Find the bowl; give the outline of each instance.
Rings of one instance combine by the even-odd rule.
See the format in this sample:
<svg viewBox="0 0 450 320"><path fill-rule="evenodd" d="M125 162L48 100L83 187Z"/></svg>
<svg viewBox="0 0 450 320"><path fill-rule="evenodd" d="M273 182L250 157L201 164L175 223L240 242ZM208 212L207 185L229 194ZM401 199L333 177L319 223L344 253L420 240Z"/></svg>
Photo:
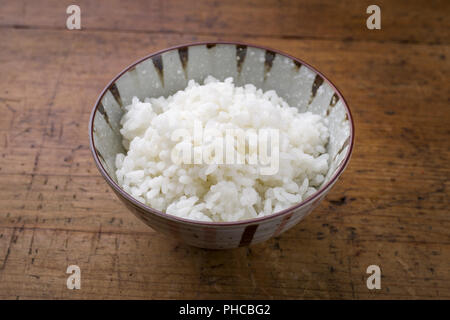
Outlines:
<svg viewBox="0 0 450 320"><path fill-rule="evenodd" d="M321 73L305 62L276 50L243 43L221 42L187 44L173 47L151 54L133 63L112 79L99 96L92 111L89 127L90 145L94 160L101 174L118 197L130 211L152 228L190 245L204 248L217 249L234 248L258 243L279 235L294 226L313 210L323 199L341 175L349 162L354 142L354 127L352 117L345 99L336 87ZM131 103L133 96L141 98L167 96L186 88L188 80L193 79L201 83L209 74L222 81L228 77L233 77L236 85L241 86L250 83L264 90L273 89L292 106L303 112L308 111L325 116L329 121L330 140L327 146L329 156L329 171L317 192L301 202L289 208L271 215L253 219L233 222L203 222L190 220L170 215L147 206L134 198L118 185L115 174L115 155L124 152L120 130L120 120L125 106Z"/></svg>

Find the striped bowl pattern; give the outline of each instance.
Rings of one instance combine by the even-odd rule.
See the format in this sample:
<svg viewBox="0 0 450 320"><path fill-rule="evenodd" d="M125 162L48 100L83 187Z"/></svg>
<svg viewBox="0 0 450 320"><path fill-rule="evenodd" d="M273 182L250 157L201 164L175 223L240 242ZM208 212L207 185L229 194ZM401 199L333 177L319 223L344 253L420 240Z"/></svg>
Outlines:
<svg viewBox="0 0 450 320"><path fill-rule="evenodd" d="M271 237L279 235L296 224L315 208L329 191L346 167L350 158L354 141L354 126L350 111L343 97L336 87L318 71L301 60L271 49L239 43L218 42L214 43L195 43L170 48L145 57L129 66L114 78L105 88L98 98L91 115L89 132L92 153L98 169L117 195L130 210L139 218L154 229L194 246L215 249L233 248L265 241ZM142 204L118 186L115 174L115 154L125 152L120 131L120 122L125 106L131 103L132 98L136 96L141 100L147 97L167 96L185 88L190 78L202 83L208 74L222 80L232 76L236 85L241 86L250 83L264 90L273 89L293 107L297 107L301 112L310 111L328 118L329 122L330 138L327 148L330 156L329 165L330 169L320 189L313 195L295 206L269 216L242 221L222 223L199 222L171 216Z"/></svg>

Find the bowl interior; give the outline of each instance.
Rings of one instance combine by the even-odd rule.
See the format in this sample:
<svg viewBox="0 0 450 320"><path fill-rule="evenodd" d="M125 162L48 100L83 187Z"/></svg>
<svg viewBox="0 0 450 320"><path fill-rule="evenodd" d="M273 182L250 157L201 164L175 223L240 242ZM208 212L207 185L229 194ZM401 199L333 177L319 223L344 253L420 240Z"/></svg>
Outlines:
<svg viewBox="0 0 450 320"><path fill-rule="evenodd" d="M348 158L351 150L351 137L352 129L351 116L342 96L330 82L304 62L284 54L266 49L248 45L224 43L196 44L172 48L147 57L130 66L110 83L99 98L91 120L93 147L100 163L111 179L117 183L115 163L116 153L125 153L120 132L120 120L124 112L124 107L131 103L134 96L142 100L146 97L155 97L172 95L179 90L185 89L189 80L194 79L201 84L209 74L220 80L233 76L235 85L240 86L250 83L264 90L273 89L293 107L297 108L302 112L308 111L328 118L330 137L327 147L329 155L329 170L322 185L327 184L345 163L344 159Z"/></svg>

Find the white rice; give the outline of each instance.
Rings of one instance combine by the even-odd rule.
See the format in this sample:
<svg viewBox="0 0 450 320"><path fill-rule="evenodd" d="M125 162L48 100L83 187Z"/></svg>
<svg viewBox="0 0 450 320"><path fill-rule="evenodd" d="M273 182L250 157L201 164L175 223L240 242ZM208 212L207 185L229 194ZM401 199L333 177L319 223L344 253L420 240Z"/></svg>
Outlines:
<svg viewBox="0 0 450 320"><path fill-rule="evenodd" d="M168 97L148 98L143 102L134 97L121 120L123 141L127 154L118 154L116 158L116 175L120 186L138 200L151 207L179 217L195 220L220 222L225 221L235 221L269 215L289 207L312 195L321 184L328 170L328 155L326 151L329 135L327 119L309 112L303 113L291 107L272 90L265 92L250 84L240 87L234 86L233 79L229 78L222 82L209 76L201 86L191 79L186 89ZM172 151L183 143L192 144L192 140L173 141L172 135L176 129L185 129L193 135L195 121L204 127L212 126L225 134L225 129L274 129L279 131L279 171L271 176L260 174L261 164L250 164L247 156L244 164L196 164L174 163L171 157ZM204 144L196 147L206 148L207 140Z"/></svg>

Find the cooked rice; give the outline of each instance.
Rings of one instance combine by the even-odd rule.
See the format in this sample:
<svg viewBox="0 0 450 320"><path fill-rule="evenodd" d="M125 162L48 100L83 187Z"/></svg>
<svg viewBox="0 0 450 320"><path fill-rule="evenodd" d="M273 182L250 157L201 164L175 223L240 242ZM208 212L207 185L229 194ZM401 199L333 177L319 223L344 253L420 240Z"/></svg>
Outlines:
<svg viewBox="0 0 450 320"><path fill-rule="evenodd" d="M321 184L328 170L328 154L326 148L329 138L327 119L309 112L302 113L290 106L272 90L264 92L250 84L240 87L235 86L231 77L222 82L212 77L207 77L203 86L191 80L186 89L168 97L146 98L143 103L135 96L121 119L123 142L128 154L118 154L116 158L116 175L120 186L138 200L151 207L187 219L216 222L241 220L268 215L290 207L312 195ZM267 175L261 174L261 170L268 165L250 163L253 149L246 147L245 164L197 164L177 163L172 160L173 151L187 144L196 150L205 150L211 146L211 141L205 140L201 146L193 145L194 123L201 123L202 129L213 128L224 134L227 129L257 130L266 129L279 130L279 169L275 174ZM173 133L180 129L187 130L190 134L180 141L173 139Z"/></svg>

